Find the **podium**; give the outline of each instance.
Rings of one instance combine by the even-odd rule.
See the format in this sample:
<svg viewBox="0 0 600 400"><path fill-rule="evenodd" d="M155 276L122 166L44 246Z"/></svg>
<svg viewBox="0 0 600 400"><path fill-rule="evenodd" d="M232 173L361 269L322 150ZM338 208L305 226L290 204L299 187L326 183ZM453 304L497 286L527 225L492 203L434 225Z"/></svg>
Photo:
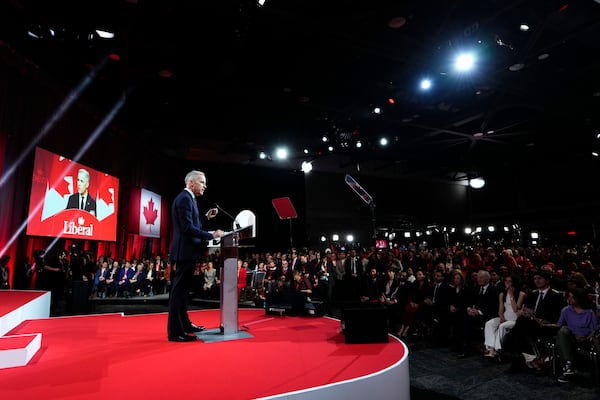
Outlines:
<svg viewBox="0 0 600 400"><path fill-rule="evenodd" d="M238 286L237 262L239 255L239 249L244 246L239 244L245 240L254 237L254 233L253 226L248 226L234 230L221 237L221 256L224 261L221 270L220 301L220 314L221 320L220 329L222 334L227 335L233 335L238 333Z"/></svg>

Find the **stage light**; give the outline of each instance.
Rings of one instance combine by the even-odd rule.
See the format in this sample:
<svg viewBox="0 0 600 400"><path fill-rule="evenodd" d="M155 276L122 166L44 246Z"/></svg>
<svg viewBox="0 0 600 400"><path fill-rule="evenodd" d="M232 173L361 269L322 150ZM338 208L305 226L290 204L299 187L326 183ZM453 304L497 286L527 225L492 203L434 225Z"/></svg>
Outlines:
<svg viewBox="0 0 600 400"><path fill-rule="evenodd" d="M430 89L432 85L432 83L430 79L422 79L420 85L421 89L426 90Z"/></svg>
<svg viewBox="0 0 600 400"><path fill-rule="evenodd" d="M411 237L411 233L409 232L404 232L404 236L405 238L409 238Z"/></svg>
<svg viewBox="0 0 600 400"><path fill-rule="evenodd" d="M286 159L288 154L287 149L283 148L278 148L276 151L276 155L278 159Z"/></svg>
<svg viewBox="0 0 600 400"><path fill-rule="evenodd" d="M325 242L327 240L326 236L322 235L320 239L322 241L320 242Z"/></svg>
<svg viewBox="0 0 600 400"><path fill-rule="evenodd" d="M472 54L468 53L464 53L459 55L456 57L455 65L455 69L459 71L467 71L471 69L473 67L474 63L474 58Z"/></svg>
<svg viewBox="0 0 600 400"><path fill-rule="evenodd" d="M538 239L539 237L539 236L538 232L531 232L530 235L532 239Z"/></svg>
<svg viewBox="0 0 600 400"><path fill-rule="evenodd" d="M384 137L382 137L379 141L380 145L383 146L387 146L388 142L388 139Z"/></svg>
<svg viewBox="0 0 600 400"><path fill-rule="evenodd" d="M312 163L313 162L308 162L304 161L303 163L302 161L301 169L304 173L308 173L312 171L313 168Z"/></svg>
<svg viewBox="0 0 600 400"><path fill-rule="evenodd" d="M468 227L465 227L464 229L464 233L468 235L470 235L472 232L472 228Z"/></svg>
<svg viewBox="0 0 600 400"><path fill-rule="evenodd" d="M494 232L495 230L495 226L491 225L490 224L487 228L489 232Z"/></svg>
<svg viewBox="0 0 600 400"><path fill-rule="evenodd" d="M263 151L262 150L259 154L259 158L262 160L266 159L267 158L267 154Z"/></svg>
<svg viewBox="0 0 600 400"><path fill-rule="evenodd" d="M333 234L332 236L332 240L335 241L339 241L339 235L337 234Z"/></svg>
<svg viewBox="0 0 600 400"><path fill-rule="evenodd" d="M485 181L483 178L477 177L479 178L470 179L469 182L469 186L473 188L474 189L479 189L484 187L485 185Z"/></svg>
<svg viewBox="0 0 600 400"><path fill-rule="evenodd" d="M351 234L350 234L346 236L346 240L349 244L350 243L354 241L354 236Z"/></svg>
<svg viewBox="0 0 600 400"><path fill-rule="evenodd" d="M356 148L360 148L362 147L362 143L360 140L356 142L355 145Z"/></svg>
<svg viewBox="0 0 600 400"><path fill-rule="evenodd" d="M98 37L102 39L112 39L115 37L115 33L111 31L106 30L96 29L96 31L95 31Z"/></svg>

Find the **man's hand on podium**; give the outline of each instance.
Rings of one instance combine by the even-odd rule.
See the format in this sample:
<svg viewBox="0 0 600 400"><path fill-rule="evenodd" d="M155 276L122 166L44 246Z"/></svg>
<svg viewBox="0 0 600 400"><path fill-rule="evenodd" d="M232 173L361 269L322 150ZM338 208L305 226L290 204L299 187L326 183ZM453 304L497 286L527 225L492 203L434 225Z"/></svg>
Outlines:
<svg viewBox="0 0 600 400"><path fill-rule="evenodd" d="M213 239L214 237L215 239L223 236L225 232L221 230L217 229L219 230L215 230L212 235L213 235Z"/></svg>

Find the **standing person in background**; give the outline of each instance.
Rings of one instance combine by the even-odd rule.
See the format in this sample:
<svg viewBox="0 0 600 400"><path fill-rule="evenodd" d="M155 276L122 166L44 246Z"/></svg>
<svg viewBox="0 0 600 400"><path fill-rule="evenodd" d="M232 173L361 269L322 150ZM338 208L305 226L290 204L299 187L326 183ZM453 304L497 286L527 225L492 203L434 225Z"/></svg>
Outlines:
<svg viewBox="0 0 600 400"><path fill-rule="evenodd" d="M3 255L0 259L0 289L10 289L10 277L8 263L10 259L10 255Z"/></svg>
<svg viewBox="0 0 600 400"><path fill-rule="evenodd" d="M169 297L168 324L168 340L176 342L186 342L198 340L193 333L202 331L205 327L194 325L190 320L187 312L188 296L188 291L193 279L193 273L197 261L201 256L208 240L221 237L225 233L221 230L217 230L211 233L203 229L203 225L218 214L218 208L210 208L205 215L200 216L195 197L203 195L207 187L207 179L204 173L193 169L184 177L185 187L174 199L172 207L173 235L170 250L170 259L173 267L172 278L172 287Z"/></svg>
<svg viewBox="0 0 600 400"><path fill-rule="evenodd" d="M33 272L32 265L28 256L22 257L20 262L16 263L14 267L14 272L12 284L12 289L30 289Z"/></svg>

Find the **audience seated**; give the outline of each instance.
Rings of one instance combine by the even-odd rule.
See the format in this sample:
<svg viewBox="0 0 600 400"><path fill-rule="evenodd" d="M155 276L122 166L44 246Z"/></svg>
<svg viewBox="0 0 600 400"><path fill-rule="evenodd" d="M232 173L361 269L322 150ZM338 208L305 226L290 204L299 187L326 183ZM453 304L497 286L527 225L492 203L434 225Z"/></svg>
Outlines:
<svg viewBox="0 0 600 400"><path fill-rule="evenodd" d="M580 288L573 288L568 290L568 305L562 309L557 325L559 328L556 338L556 348L562 367L562 372L558 379L559 382L564 383L571 381L576 373L576 354L578 347L583 345L588 348L598 344L593 342L596 340L594 333L597 328L597 319L588 295L584 289Z"/></svg>
<svg viewBox="0 0 600 400"><path fill-rule="evenodd" d="M209 260L205 269L203 279L204 277L203 290L203 297L209 299L214 299L219 297L219 289L220 281L218 276L217 278L217 270L215 269L213 261Z"/></svg>
<svg viewBox="0 0 600 400"><path fill-rule="evenodd" d="M518 316L517 313L523 306L526 296L526 292L522 290L521 278L516 274L512 274L511 276L504 278L504 284L499 294L499 305L498 316L487 321L484 328L484 342L486 349L484 356L494 358L498 356L498 352L502 349L502 343L505 335L515 324Z"/></svg>
<svg viewBox="0 0 600 400"><path fill-rule="evenodd" d="M457 269L452 272L451 287L449 298L448 328L449 334L448 342L449 342L452 350L460 352L462 348L461 341L461 334L467 313L467 308L471 306L473 297L472 289L466 285L464 273L459 269Z"/></svg>
<svg viewBox="0 0 600 400"><path fill-rule="evenodd" d="M407 299L403 310L400 329L397 335L404 338L408 336L408 332L412 329L413 333L417 333L414 330L419 311L422 309L426 295L429 289L429 282L425 275L424 271L419 269L416 272L415 276L416 280L408 286L406 294Z"/></svg>
<svg viewBox="0 0 600 400"><path fill-rule="evenodd" d="M387 280L383 283L382 288L383 289L379 299L382 304L384 305L387 311L388 329L389 333L394 333L398 332L400 322L400 318L402 314L402 305L399 298L400 282L396 277L397 268L388 267L387 272Z"/></svg>
<svg viewBox="0 0 600 400"><path fill-rule="evenodd" d="M117 273L116 286L116 297L129 297L131 290L131 285L130 280L133 276L135 274L135 270L132 266L132 262L126 260L125 265L120 267Z"/></svg>
<svg viewBox="0 0 600 400"><path fill-rule="evenodd" d="M558 252L550 258L548 249L512 249L518 264L509 270L500 254L507 249L495 246L473 246L473 248L449 249L351 249L346 259L343 249L328 248L324 259L317 257L318 251L303 249L297 252L295 257L281 253L264 253L243 257L238 261L239 275L238 285L239 295L247 283L248 270L244 266L244 260L252 260L252 271L262 270L266 274L264 290L256 287L267 305L284 305L285 312L293 306L293 313L299 315L308 314L310 306L317 295L330 301L327 312L335 316L345 302L361 301L382 304L388 310L389 331L403 337L413 332L433 334L437 344L447 344L462 357L473 353L474 345L485 345L487 355L499 361L511 361L511 372L542 364L533 360L542 344L554 346L562 369L561 382L568 381L586 366L574 354L590 342L580 338L590 337L591 321L586 334L577 333L581 326L572 324L569 316L581 317L589 313L588 306L576 298L574 290L582 287L593 296L594 287L600 280L600 266L583 258L585 253L571 252L569 260L562 261ZM169 292L170 265L167 260L153 265L148 260L148 266L125 263L103 258L93 265L100 265L93 277L93 289L97 297L128 296L139 289L141 294ZM218 298L220 255L207 254L206 268L201 268L198 275L200 297L208 299ZM330 297L322 284L326 276L338 283ZM386 267L385 260L399 259L405 271ZM568 278L569 306L565 307L564 295L553 284L566 286ZM496 270L501 280L496 282L489 276ZM431 274L433 283L429 285L428 278ZM143 283L137 286L140 275ZM586 275L582 275L584 262Z"/></svg>
<svg viewBox="0 0 600 400"><path fill-rule="evenodd" d="M302 315L307 313L307 303L311 302L310 296L312 293L312 285L310 281L301 270L295 270L293 273L293 280L291 285L292 305L292 315Z"/></svg>
<svg viewBox="0 0 600 400"><path fill-rule="evenodd" d="M483 331L485 323L498 314L498 300L499 296L494 287L490 285L490 273L486 270L481 270L477 272L477 280L478 288L472 299L472 305L467 308L462 329L460 333L462 346L461 351L457 356L463 358L472 354L472 342L475 338L480 344L483 340Z"/></svg>
<svg viewBox="0 0 600 400"><path fill-rule="evenodd" d="M436 343L442 343L448 341L449 331L449 322L451 287L447 281L446 283L445 269L444 265L440 263L436 268L433 274L433 284L428 288L426 296L423 302L423 306L420 319L427 334Z"/></svg>
<svg viewBox="0 0 600 400"><path fill-rule="evenodd" d="M108 261L103 261L100 268L96 271L94 275L93 292L96 296L101 298L106 297L107 285L107 279L109 276L111 271L109 268Z"/></svg>
<svg viewBox="0 0 600 400"><path fill-rule="evenodd" d="M136 296L142 296L142 289L144 281L145 272L143 263L139 262L135 267L135 271L129 279L129 283L130 287L129 292Z"/></svg>
<svg viewBox="0 0 600 400"><path fill-rule="evenodd" d="M523 309L517 312L518 317L512 329L506 334L503 345L505 354L509 355L512 360L511 366L507 372L516 372L522 370L527 366L532 366L535 359L535 350L531 345L540 339L553 337L558 330L556 326L562 309L566 303L563 295L549 286L551 276L546 272L538 269L532 273L536 289L531 291L527 296ZM524 354L528 355L526 359Z"/></svg>
<svg viewBox="0 0 600 400"><path fill-rule="evenodd" d="M365 302L378 302L380 295L382 292L383 280L379 275L376 267L372 266L369 270L369 274L363 278L363 282L361 285L361 294L360 301Z"/></svg>

